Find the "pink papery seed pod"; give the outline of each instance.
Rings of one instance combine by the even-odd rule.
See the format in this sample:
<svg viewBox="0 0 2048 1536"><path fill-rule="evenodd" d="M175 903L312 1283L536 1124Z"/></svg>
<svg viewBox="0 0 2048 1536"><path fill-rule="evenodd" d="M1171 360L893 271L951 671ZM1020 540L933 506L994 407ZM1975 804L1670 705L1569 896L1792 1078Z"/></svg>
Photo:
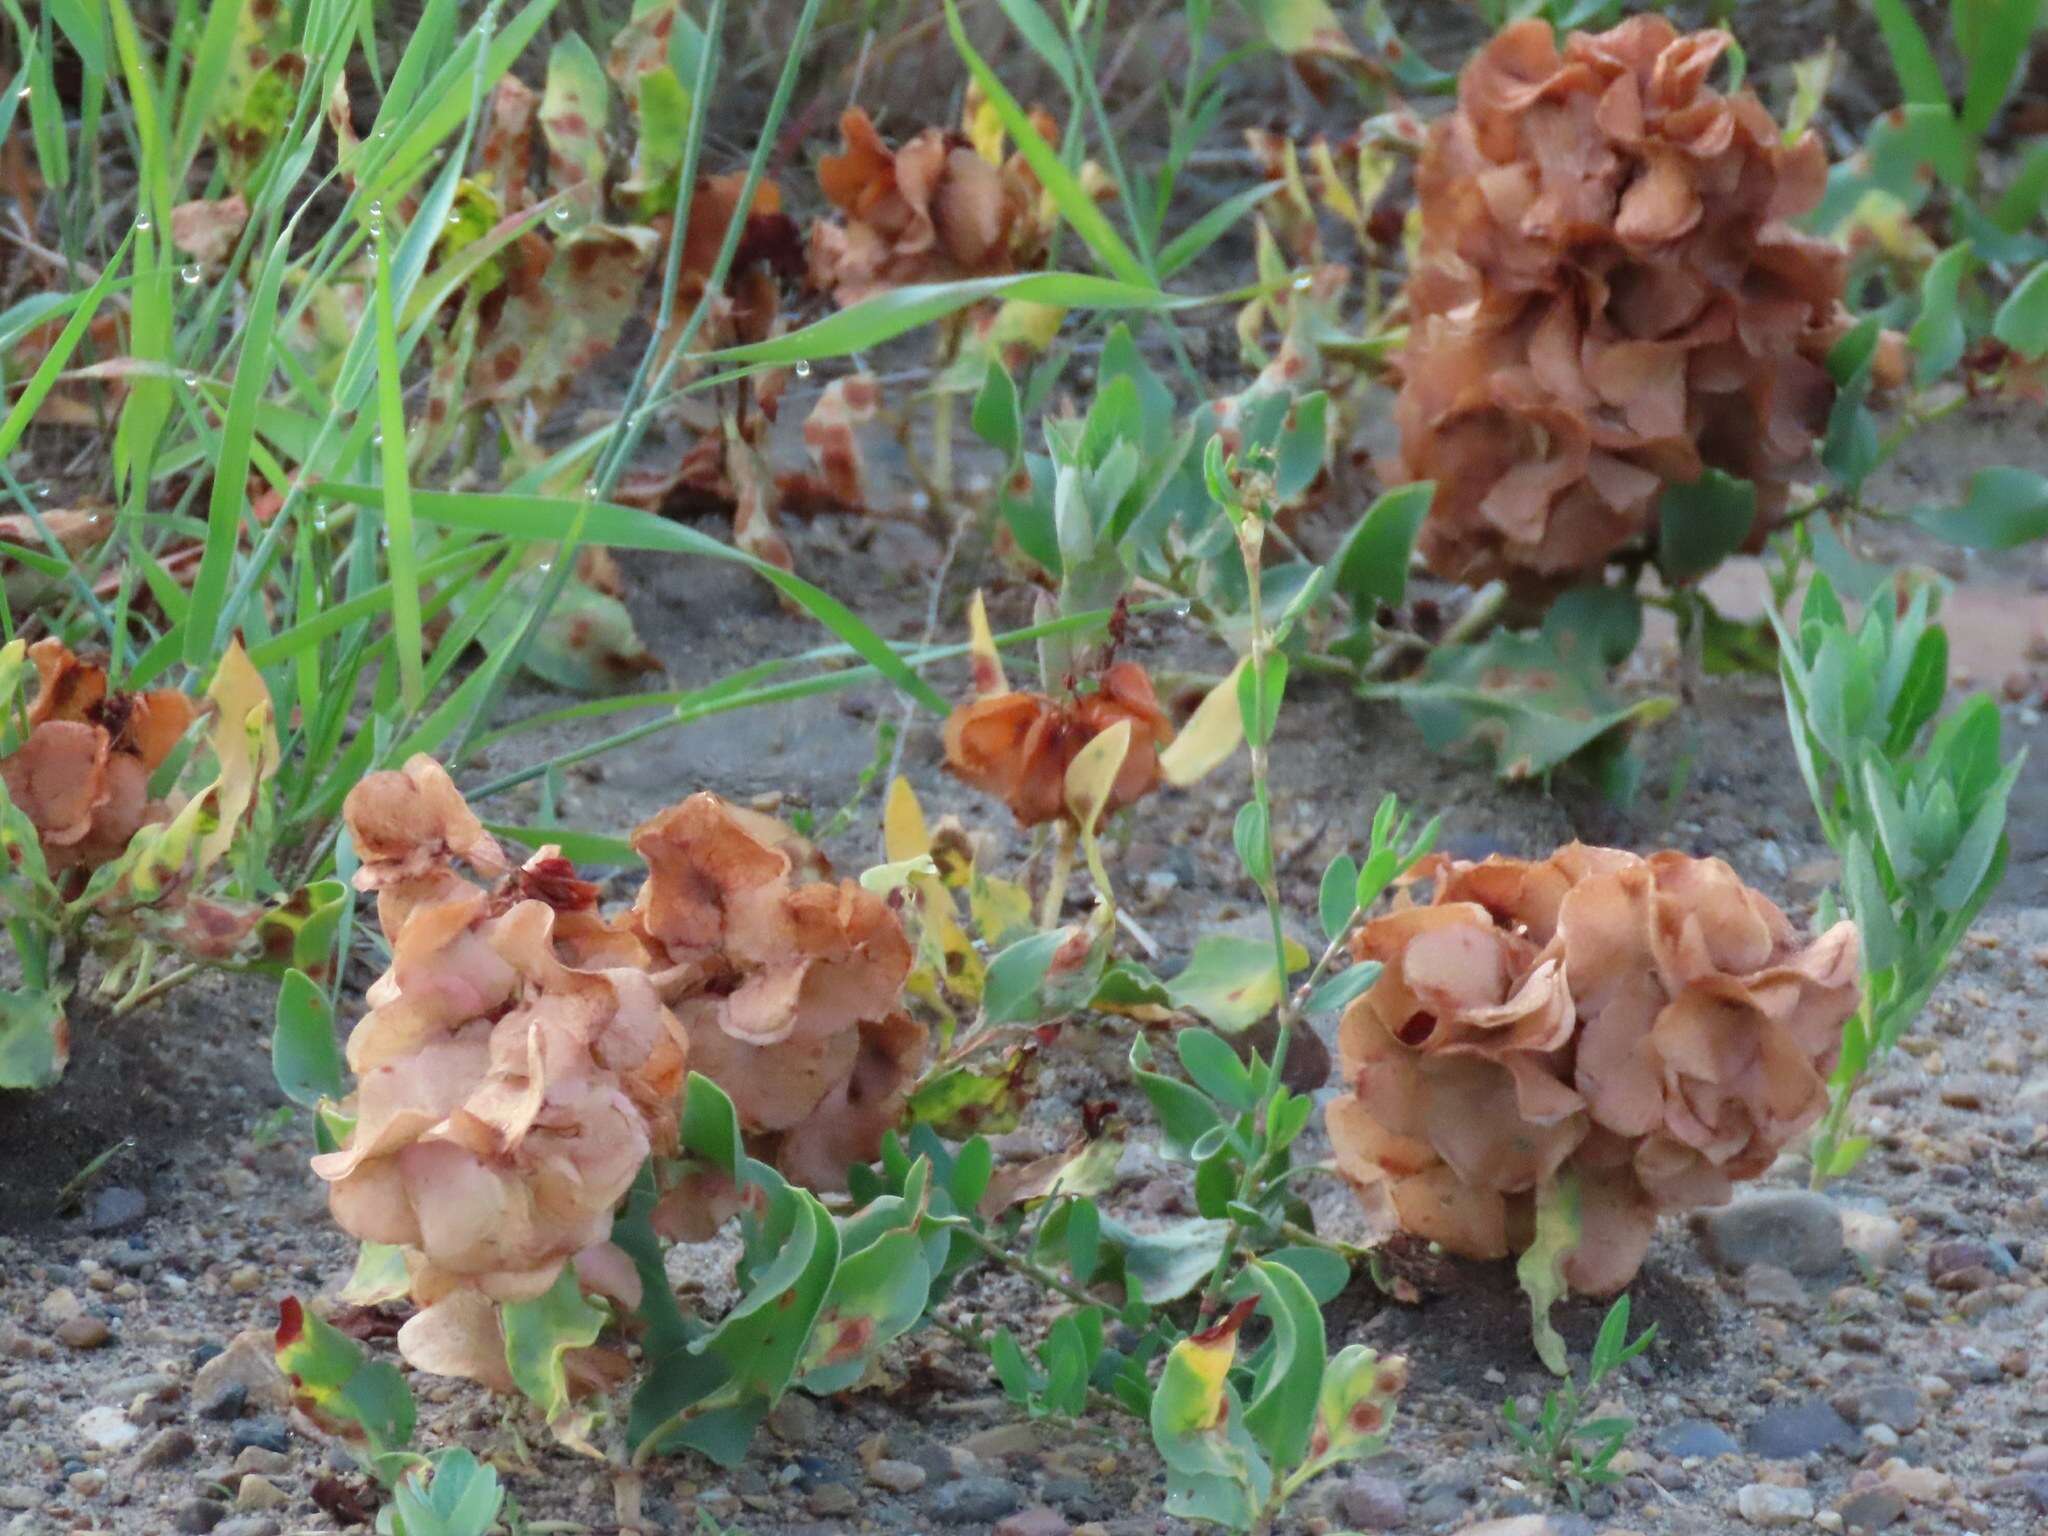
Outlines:
<svg viewBox="0 0 2048 1536"><path fill-rule="evenodd" d="M1719 92L1705 82L1730 38L1720 29L1681 36L1664 18L1644 14L1601 34L1571 33L1561 51L1548 24L1533 18L1506 28L1469 62L1460 78L1458 110L1434 124L1415 176L1422 238L1406 293L1411 318L1397 409L1403 478L1437 482L1420 547L1438 575L1473 583L1499 578L1534 596L1600 575L1610 559L1654 546L1661 491L1715 469L1754 483L1758 507L1749 542L1758 547L1784 510L1788 478L1807 458L1835 398L1825 354L1846 328L1844 251L1791 225L1819 201L1828 174L1824 148L1811 130L1789 144L1752 91Z"/></svg>
<svg viewBox="0 0 2048 1536"><path fill-rule="evenodd" d="M1736 1181L1757 1177L1824 1111L1842 1023L1861 1002L1855 925L1845 921L1803 944L1781 911L1720 861L1667 852L1647 856L1574 844L1541 861L1430 862L1419 872L1433 884L1430 900L1372 920L1354 938L1354 954L1383 963L1381 978L1345 1012L1339 1052L1350 1094L1331 1103L1327 1120L1340 1165L1383 1231L1405 1230L1472 1258L1502 1258L1529 1243L1536 1202L1553 1179L1575 1177L1581 1191L1582 1239L1565 1267L1573 1289L1603 1295L1627 1285L1645 1256L1658 1214L1726 1202Z"/></svg>

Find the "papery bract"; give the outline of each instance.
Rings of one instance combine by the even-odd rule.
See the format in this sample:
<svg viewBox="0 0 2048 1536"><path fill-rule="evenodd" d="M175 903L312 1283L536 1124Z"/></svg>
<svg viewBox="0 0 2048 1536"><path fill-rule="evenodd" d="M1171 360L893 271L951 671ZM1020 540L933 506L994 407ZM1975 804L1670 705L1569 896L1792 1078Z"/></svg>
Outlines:
<svg viewBox="0 0 2048 1536"><path fill-rule="evenodd" d="M823 857L780 823L701 792L642 825L633 841L651 870L625 926L648 947L661 993L675 1007L691 1040L692 1065L725 1089L760 1154L798 1181L838 1188L849 1164L875 1156L923 1060L926 1030L899 1010L901 992L912 963L911 945L888 901L852 881L832 883Z"/></svg>
<svg viewBox="0 0 2048 1536"><path fill-rule="evenodd" d="M1787 475L1806 458L1835 398L1825 354L1846 327L1843 251L1792 227L1819 200L1828 174L1824 147L1811 130L1789 145L1753 92L1719 93L1705 79L1730 40L1723 29L1680 35L1664 18L1644 15L1599 34L1572 33L1559 51L1548 23L1536 18L1510 25L1470 61L1460 77L1458 110L1435 123L1415 175L1423 238L1407 291L1411 320L1398 408L1404 475L1438 487L1420 546L1439 575L1474 582L1501 577L1538 592L1598 574L1612 557L1652 542L1661 490L1713 468L1756 483L1758 544L1784 508Z"/></svg>
<svg viewBox="0 0 2048 1536"><path fill-rule="evenodd" d="M8 796L38 830L46 863L51 871L97 867L120 854L143 825L168 819L173 807L148 795L149 777L165 760L198 713L191 698L171 690L129 693L110 691L105 668L81 660L55 638L46 638L29 647L28 656L38 672L39 688L26 710L27 736L0 764Z"/></svg>
<svg viewBox="0 0 2048 1536"><path fill-rule="evenodd" d="M1004 800L1021 826L1035 826L1067 817L1065 774L1079 752L1098 735L1125 720L1131 725L1130 744L1102 811L1104 817L1136 802L1160 783L1159 753L1173 737L1170 721L1159 705L1148 674L1135 662L1121 660L1104 669L1096 689L1057 699L1033 692L1003 689L987 692L956 708L944 725L946 768L969 784Z"/></svg>
<svg viewBox="0 0 2048 1536"><path fill-rule="evenodd" d="M1404 907L1367 924L1354 939L1355 957L1383 964L1381 978L1346 1011L1338 1043L1348 1094L1332 1103L1327 1119L1340 1166L1385 1228L1407 1230L1469 1257L1500 1258L1527 1245L1538 1189L1562 1175L1579 1179L1583 1230L1565 1272L1574 1289L1605 1294L1628 1284L1647 1250L1657 1214L1725 1202L1735 1181L1756 1177L1823 1112L1842 1022L1860 1001L1856 927L1847 921L1802 944L1781 911L1719 861L1666 852L1647 856L1574 844L1545 860L1428 861L1420 872L1435 882L1430 904Z"/></svg>

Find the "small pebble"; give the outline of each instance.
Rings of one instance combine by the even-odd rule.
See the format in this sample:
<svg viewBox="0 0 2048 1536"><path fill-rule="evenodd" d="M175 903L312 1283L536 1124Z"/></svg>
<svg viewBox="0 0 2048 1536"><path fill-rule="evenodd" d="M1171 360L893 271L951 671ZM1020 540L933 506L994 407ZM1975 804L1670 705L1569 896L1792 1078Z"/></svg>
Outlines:
<svg viewBox="0 0 2048 1536"><path fill-rule="evenodd" d="M879 1486L897 1493L911 1493L923 1487L928 1479L925 1469L914 1462L885 1457L876 1460L867 1470L869 1480Z"/></svg>

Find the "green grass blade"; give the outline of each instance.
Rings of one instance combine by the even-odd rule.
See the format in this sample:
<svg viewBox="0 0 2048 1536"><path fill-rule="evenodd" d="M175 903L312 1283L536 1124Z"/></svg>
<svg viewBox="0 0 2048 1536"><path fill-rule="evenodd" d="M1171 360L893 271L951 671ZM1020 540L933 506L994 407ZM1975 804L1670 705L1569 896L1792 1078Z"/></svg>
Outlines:
<svg viewBox="0 0 2048 1536"><path fill-rule="evenodd" d="M1057 153L1038 132L1023 109L968 39L954 0L945 0L946 23L956 48L1004 127L1063 217L1109 271L1124 282L1139 288L1157 287L1139 260Z"/></svg>
<svg viewBox="0 0 2048 1536"><path fill-rule="evenodd" d="M209 7L198 44L192 53L189 78L172 138L171 163L174 182L182 182L196 152L204 125L232 60L233 47L248 0L216 0Z"/></svg>
<svg viewBox="0 0 2048 1536"><path fill-rule="evenodd" d="M1871 0L1871 7L1885 43L1890 61L1908 103L1947 107L1951 103L1932 47L1904 0Z"/></svg>
<svg viewBox="0 0 2048 1536"><path fill-rule="evenodd" d="M424 701L422 627L403 396L388 246L380 231L373 240L376 256L375 329L378 364L377 393L383 476L383 498L392 592L392 611L403 700L408 710L417 710Z"/></svg>
<svg viewBox="0 0 2048 1536"><path fill-rule="evenodd" d="M1168 280L1196 259L1261 203L1279 189L1279 183L1267 182L1245 189L1213 207L1163 248L1157 260L1161 281Z"/></svg>
<svg viewBox="0 0 2048 1536"><path fill-rule="evenodd" d="M292 233L289 225L273 244L252 294L247 328L243 336L214 470L204 550L193 584L189 611L184 626L184 658L188 665L203 667L220 653L223 617L231 626L235 617L221 612L240 536L246 505L246 488L258 405L271 373L271 351L278 297Z"/></svg>
<svg viewBox="0 0 2048 1536"><path fill-rule="evenodd" d="M1018 299L1066 308L1104 311L1181 309L1204 301L1176 298L1147 283L1132 284L1089 274L1044 272L905 286L887 290L795 331L779 336L709 354L707 361L724 365L782 365L855 354L987 299Z"/></svg>
<svg viewBox="0 0 2048 1536"><path fill-rule="evenodd" d="M845 642L899 688L936 713L946 714L950 707L860 617L833 596L801 578L691 528L635 508L600 501L496 494L420 491L414 497L413 512L423 522L545 543L563 542L581 518L581 536L589 542L616 547L703 556L742 565L762 576ZM321 494L358 505L377 505L378 488L358 485L331 484L320 487Z"/></svg>
<svg viewBox="0 0 2048 1536"><path fill-rule="evenodd" d="M0 426L0 462L10 454L61 374L106 297L118 286L117 272L133 239L132 235L126 237L94 283L79 299L70 316Z"/></svg>

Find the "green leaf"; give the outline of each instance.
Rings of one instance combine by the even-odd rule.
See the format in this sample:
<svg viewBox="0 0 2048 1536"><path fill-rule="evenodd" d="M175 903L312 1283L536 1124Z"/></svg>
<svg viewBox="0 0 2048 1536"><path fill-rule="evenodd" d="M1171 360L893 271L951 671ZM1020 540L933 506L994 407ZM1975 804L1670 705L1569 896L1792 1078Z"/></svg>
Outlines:
<svg viewBox="0 0 2048 1536"><path fill-rule="evenodd" d="M2048 261L2036 265L2000 306L1993 320L1993 336L2029 361L2033 361L2048 353Z"/></svg>
<svg viewBox="0 0 2048 1536"><path fill-rule="evenodd" d="M1319 1460L1324 1466L1375 1454L1386 1442L1392 1423L1396 1399L1407 1383L1406 1360L1398 1356L1383 1359L1367 1346L1353 1343L1337 1353L1324 1369L1317 1415L1318 1430L1329 1446Z"/></svg>
<svg viewBox="0 0 2048 1536"><path fill-rule="evenodd" d="M1066 936L1061 930L1035 933L1006 947L989 961L983 994L983 1006L987 1022L993 1024L1029 1021L1038 1018L1042 1010L1041 991L1050 963Z"/></svg>
<svg viewBox="0 0 2048 1536"><path fill-rule="evenodd" d="M1944 375L1960 360L1967 343L1967 333L1960 307L1960 286L1976 262L1972 246L1966 240L1942 252L1931 264L1922 278L1919 313L1906 339L1916 358L1915 383L1924 390Z"/></svg>
<svg viewBox="0 0 2048 1536"><path fill-rule="evenodd" d="M325 992L300 970L287 970L278 989L272 1045L272 1070L280 1088L292 1102L310 1108L325 1099L340 1099L346 1093L344 1060L334 1032L333 1016Z"/></svg>
<svg viewBox="0 0 2048 1536"><path fill-rule="evenodd" d="M1255 1303L1247 1297L1215 1326L1180 1340L1168 1354L1151 1406L1150 1425L1154 1444L1167 1468L1166 1512L1248 1531L1271 1492L1272 1472L1249 1430L1239 1395L1229 1379L1236 1352L1236 1335Z"/></svg>
<svg viewBox="0 0 2048 1536"><path fill-rule="evenodd" d="M1957 45L1968 66L1961 115L1963 127L1974 136L1984 133L2009 96L2040 20L2041 0L1965 0L1950 7L1950 18Z"/></svg>
<svg viewBox="0 0 2048 1536"><path fill-rule="evenodd" d="M1319 920L1326 938L1333 942L1344 933L1356 911L1355 897L1359 872L1357 864L1348 854L1339 853L1327 866L1319 888L1318 907Z"/></svg>
<svg viewBox="0 0 2048 1536"><path fill-rule="evenodd" d="M1740 549L1749 536L1755 520L1756 492L1751 482L1708 468L1695 482L1667 485L1659 501L1658 567L1668 583L1675 584L1693 581L1709 572Z"/></svg>
<svg viewBox="0 0 2048 1536"><path fill-rule="evenodd" d="M747 1250L763 1259L752 1271L746 1295L712 1331L690 1344L654 1360L628 1411L627 1436L637 1456L682 1447L698 1450L725 1467L742 1461L753 1432L794 1376L828 1292L839 1261L838 1233L832 1219L813 1195L789 1186L764 1165L748 1163L748 1181L761 1187L767 1214L752 1219Z"/></svg>
<svg viewBox="0 0 2048 1536"><path fill-rule="evenodd" d="M1430 746L1436 750L1480 753L1491 758L1498 776L1510 780L1543 777L1583 753L1588 769L1614 794L1624 798L1633 785L1626 735L1634 726L1659 720L1673 711L1674 701L1661 695L1623 702L1608 689L1599 657L1562 655L1556 635L1502 631L1475 645L1439 647L1413 682L1362 686L1365 696L1399 700Z"/></svg>
<svg viewBox="0 0 2048 1536"><path fill-rule="evenodd" d="M548 1291L534 1300L504 1303L501 1308L507 1364L514 1383L552 1422L567 1409L569 1397L564 1356L571 1350L592 1346L605 1324L606 1312L585 1298L573 1264L565 1264Z"/></svg>
<svg viewBox="0 0 2048 1536"><path fill-rule="evenodd" d="M53 987L0 990L0 1089L44 1089L55 1083L61 1076L68 1059L68 1029L61 993Z"/></svg>
<svg viewBox="0 0 2048 1536"><path fill-rule="evenodd" d="M1862 935L1865 974L1887 970L1900 959L1900 934L1890 900L1882 884L1869 847L1860 833L1852 833L1842 853L1844 884L1850 907Z"/></svg>
<svg viewBox="0 0 2048 1536"><path fill-rule="evenodd" d="M1247 741L1254 746L1265 746L1271 742L1284 694L1289 661L1283 651L1267 652L1262 667L1245 666L1238 672L1237 691L1242 727Z"/></svg>
<svg viewBox="0 0 2048 1536"><path fill-rule="evenodd" d="M374 1455L399 1450L410 1440L417 1411L400 1370L386 1362L369 1360L351 1338L306 1311L295 1296L282 1301L275 1337L276 1360L291 1385L295 1404L328 1431L364 1440Z"/></svg>
<svg viewBox="0 0 2048 1536"><path fill-rule="evenodd" d="M1563 1266L1581 1238L1580 1193L1576 1176L1566 1172L1538 1187L1534 1238L1517 1262L1516 1274L1531 1306L1532 1343L1545 1366L1560 1377L1571 1373L1565 1342L1550 1321L1551 1308L1567 1291Z"/></svg>
<svg viewBox="0 0 2048 1536"><path fill-rule="evenodd" d="M1303 1012L1311 1017L1337 1012L1374 985L1382 971L1379 962L1355 962L1342 970L1327 976L1313 989L1303 1005Z"/></svg>
<svg viewBox="0 0 2048 1536"><path fill-rule="evenodd" d="M1086 1287L1093 1279L1100 1259L1101 1243L1101 1220L1099 1211L1093 1201L1085 1197L1077 1197L1069 1202L1069 1213L1067 1223L1067 1243L1068 1265L1075 1284Z"/></svg>
<svg viewBox="0 0 2048 1536"><path fill-rule="evenodd" d="M1100 1220L1103 1245L1119 1254L1128 1292L1148 1305L1161 1306L1188 1295L1209 1278L1225 1249L1232 1224L1220 1219L1186 1218L1158 1232L1140 1234L1105 1215Z"/></svg>
<svg viewBox="0 0 2048 1536"><path fill-rule="evenodd" d="M1271 1012L1281 999L1284 983L1277 971L1271 941L1229 934L1207 934L1197 940L1188 966L1166 984L1175 1006L1192 1011L1226 1033L1238 1033ZM1295 969L1307 963L1307 955L1290 941L1289 965Z"/></svg>
<svg viewBox="0 0 2048 1536"><path fill-rule="evenodd" d="M999 358L991 358L982 386L972 409L971 424L977 435L997 449L1006 462L1015 462L1022 448L1022 411L1016 385Z"/></svg>
<svg viewBox="0 0 2048 1536"><path fill-rule="evenodd" d="M899 1216L905 1224L888 1231L875 1241L841 1258L799 1366L798 1385L820 1394L850 1389L862 1378L881 1350L916 1324L929 1300L933 1272L918 1228L923 1213L906 1205Z"/></svg>
<svg viewBox="0 0 2048 1536"><path fill-rule="evenodd" d="M1423 481L1397 487L1378 496L1347 536L1334 563L1336 585L1365 619L1378 604L1399 605L1404 599L1415 540L1430 507L1435 482Z"/></svg>
<svg viewBox="0 0 2048 1536"><path fill-rule="evenodd" d="M1141 1033L1133 1041L1129 1055L1133 1074L1160 1121L1166 1154L1182 1162L1193 1161L1192 1147L1223 1122L1214 1104L1193 1086L1150 1070L1153 1060L1149 1046Z"/></svg>
<svg viewBox="0 0 2048 1536"><path fill-rule="evenodd" d="M1242 1277L1261 1297L1259 1310L1272 1324L1269 1344L1244 1413L1245 1423L1273 1466L1290 1467L1300 1464L1308 1451L1325 1360L1325 1331L1319 1305L1302 1278L1290 1268L1252 1259Z"/></svg>
<svg viewBox="0 0 2048 1536"><path fill-rule="evenodd" d="M396 1245L363 1241L359 1246L356 1264L338 1295L341 1300L352 1305L374 1305L408 1296L410 1289L410 1277L405 1264L405 1249Z"/></svg>
<svg viewBox="0 0 2048 1536"><path fill-rule="evenodd" d="M660 666L639 638L631 614L620 599L596 589L572 573L538 627L525 658L526 670L551 685L573 692L595 695L617 692ZM476 640L488 651L510 645L542 595L546 576L544 567L521 571L483 613Z"/></svg>
<svg viewBox="0 0 2048 1536"><path fill-rule="evenodd" d="M479 1462L467 1448L457 1445L437 1450L426 1464L413 1467L392 1489L398 1536L482 1536L496 1524L505 1498L495 1467Z"/></svg>
<svg viewBox="0 0 2048 1536"><path fill-rule="evenodd" d="M1268 814L1264 806L1255 801L1248 801L1240 807L1233 824L1233 842L1241 863L1253 882L1263 889L1271 883L1273 873L1272 869Z"/></svg>
<svg viewBox="0 0 2048 1536"><path fill-rule="evenodd" d="M1260 1096L1244 1062L1230 1045L1213 1032L1195 1027L1178 1030L1175 1039L1176 1051L1191 1080L1213 1099L1234 1113L1247 1114L1257 1109Z"/></svg>
<svg viewBox="0 0 2048 1536"><path fill-rule="evenodd" d="M1350 1285L1351 1268L1344 1258L1326 1248L1297 1245L1277 1249L1265 1255L1265 1262L1291 1270L1303 1282L1318 1306L1328 1306Z"/></svg>
<svg viewBox="0 0 2048 1536"><path fill-rule="evenodd" d="M1892 67L1907 101L1914 104L1948 106L1949 97L1930 43L1903 0L1869 0L1887 49Z"/></svg>

